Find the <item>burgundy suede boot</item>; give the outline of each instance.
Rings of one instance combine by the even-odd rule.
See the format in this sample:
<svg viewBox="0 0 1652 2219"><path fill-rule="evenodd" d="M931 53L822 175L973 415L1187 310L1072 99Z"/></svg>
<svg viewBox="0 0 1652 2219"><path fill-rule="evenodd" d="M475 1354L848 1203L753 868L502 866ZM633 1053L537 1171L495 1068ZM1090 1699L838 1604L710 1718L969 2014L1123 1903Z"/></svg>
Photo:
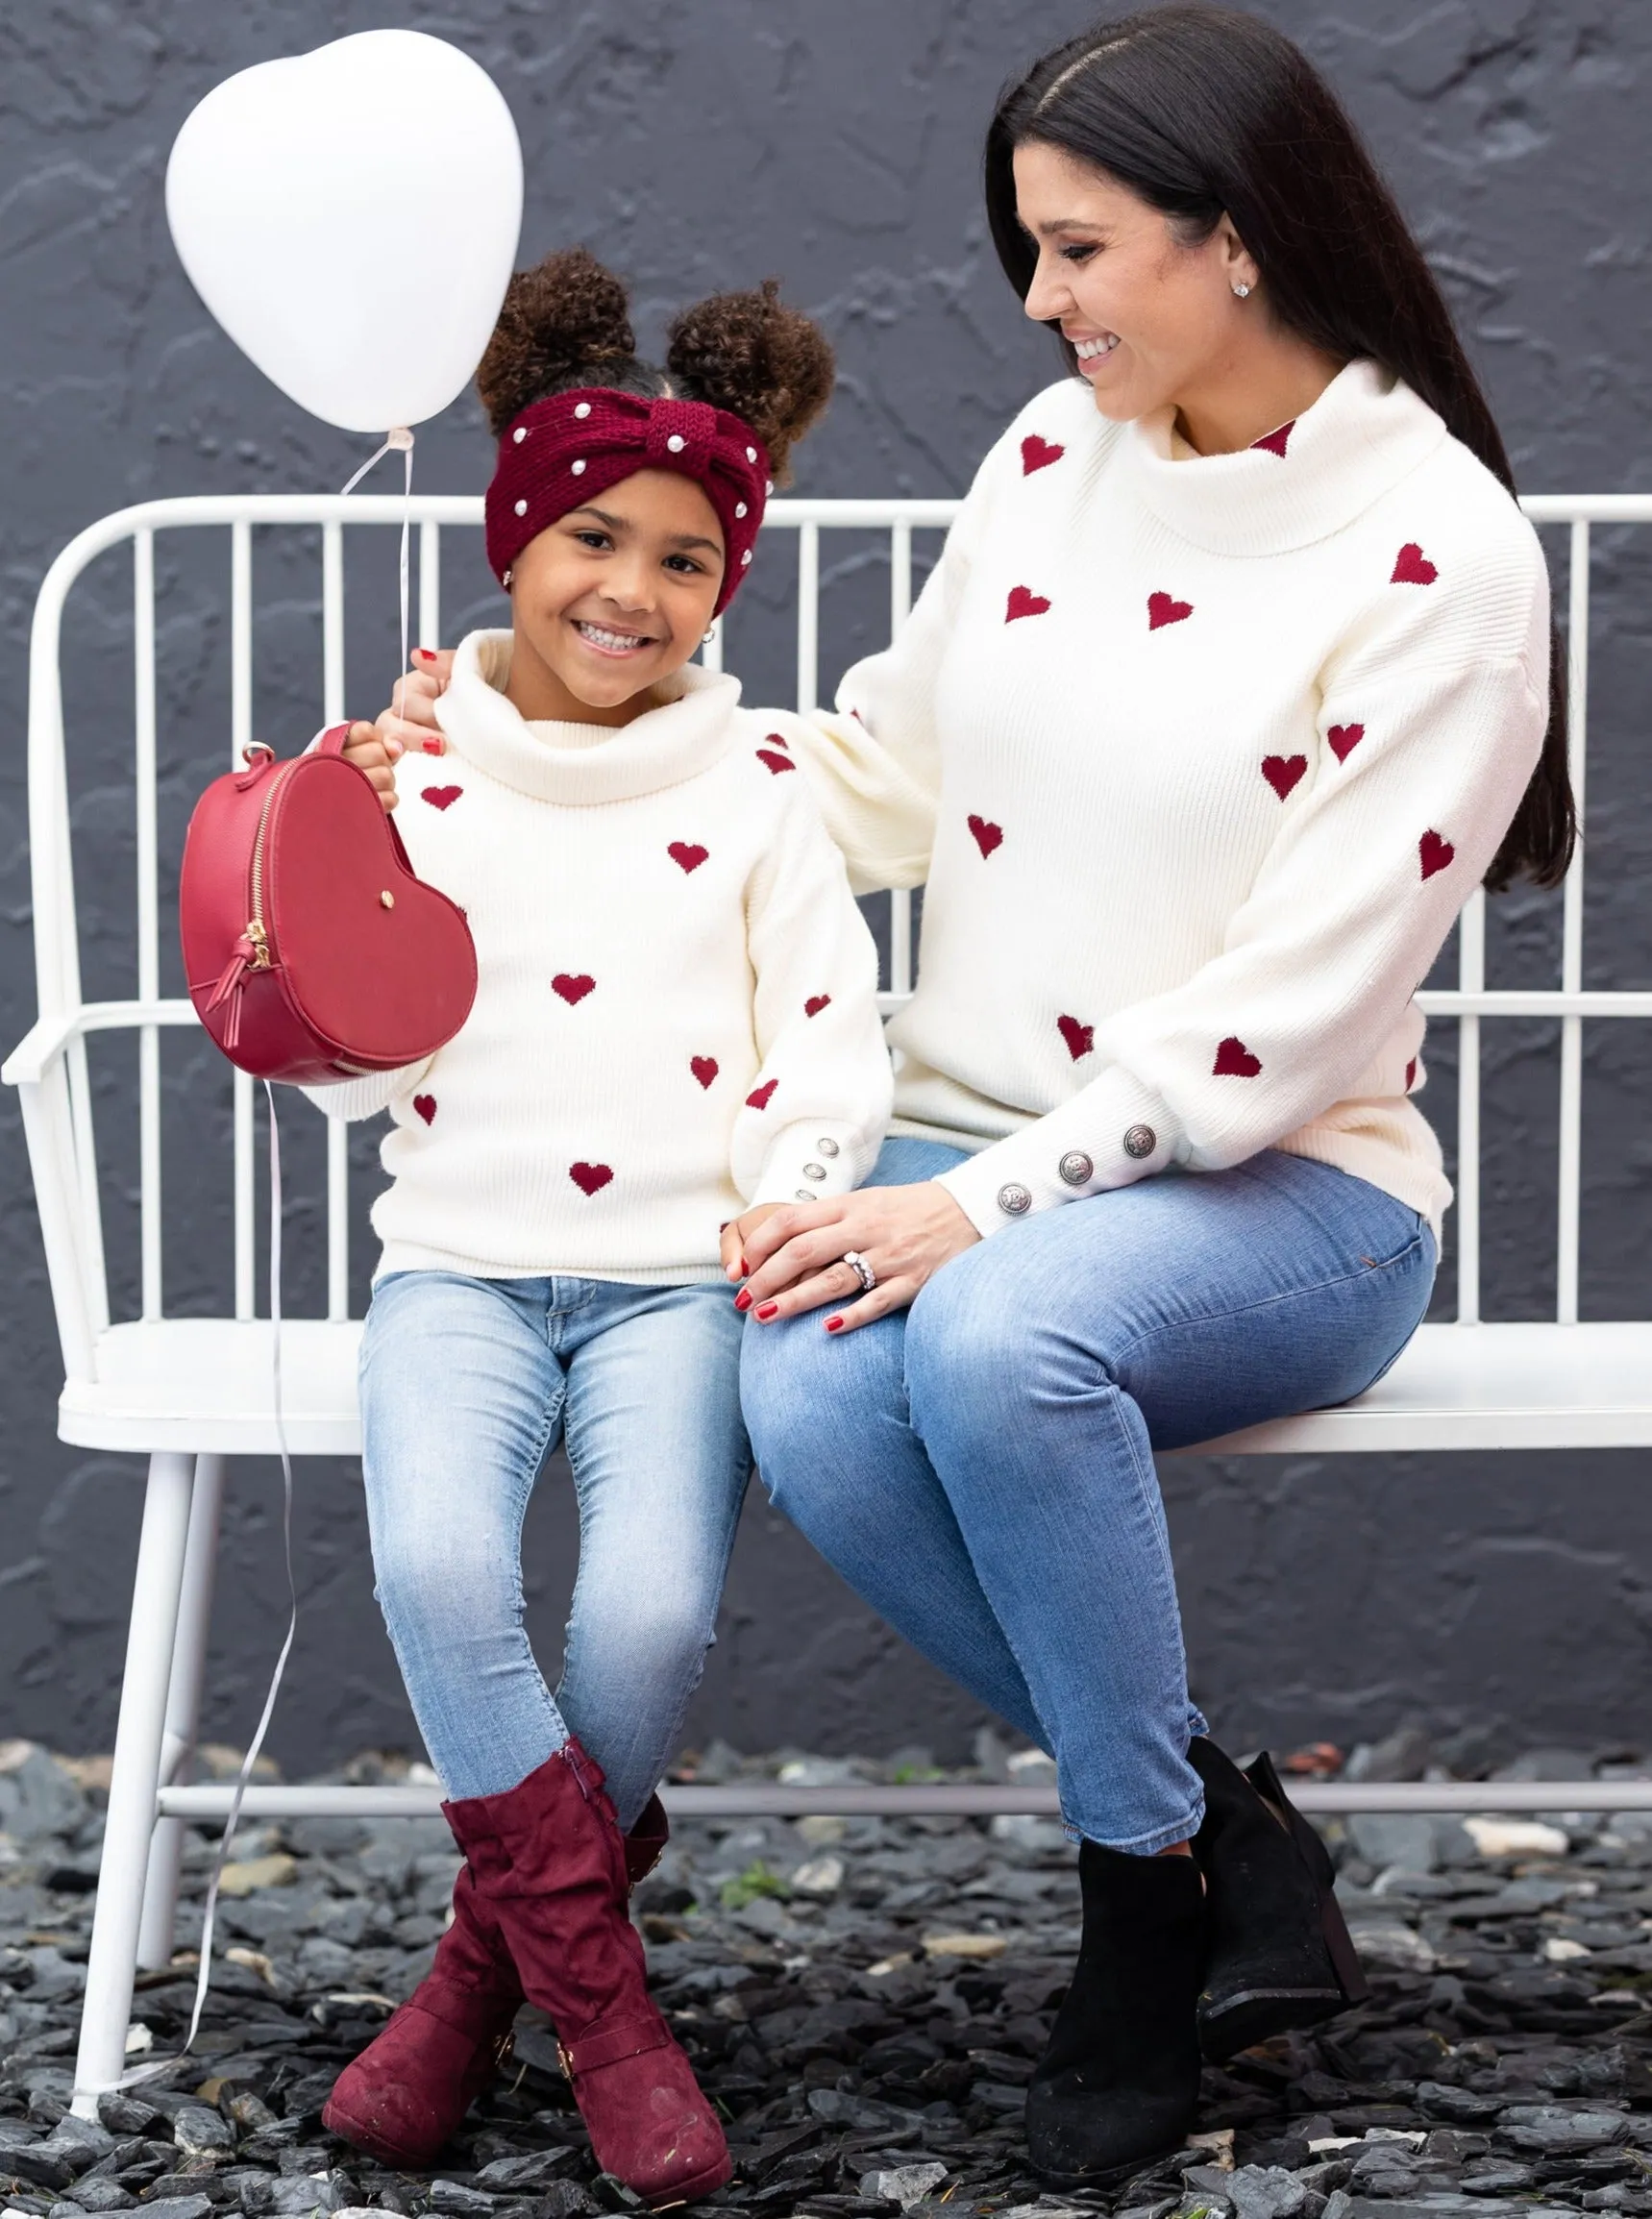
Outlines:
<svg viewBox="0 0 1652 2219"><path fill-rule="evenodd" d="M497 1920L529 2000L548 2012L556 2028L563 2062L600 2166L654 2207L707 2194L727 2181L732 2169L721 2127L647 1990L642 1944L629 1917L626 1846L595 1763L573 1738L513 1790L444 1806L484 1903Z"/></svg>
<svg viewBox="0 0 1652 2219"><path fill-rule="evenodd" d="M497 1922L481 1901L468 1866L460 1868L454 1893L455 1919L438 1943L431 1971L373 2041L340 2075L321 2114L327 2130L395 2169L421 2169L445 2146L505 2054L524 1992Z"/></svg>
<svg viewBox="0 0 1652 2219"><path fill-rule="evenodd" d="M479 1895L467 1865L456 1879L453 1924L439 1940L431 1972L336 2082L322 2116L327 2130L396 2169L418 2170L430 2164L449 2140L509 2049L510 2029L525 1997L497 1918ZM669 1837L669 1820L654 1795L624 1840L628 1886L634 1886L655 1867Z"/></svg>
<svg viewBox="0 0 1652 2219"><path fill-rule="evenodd" d="M655 1793L650 1799L630 1830L624 1837L626 1875L629 1889L633 1890L657 1865L668 1842L670 1832L668 1816Z"/></svg>

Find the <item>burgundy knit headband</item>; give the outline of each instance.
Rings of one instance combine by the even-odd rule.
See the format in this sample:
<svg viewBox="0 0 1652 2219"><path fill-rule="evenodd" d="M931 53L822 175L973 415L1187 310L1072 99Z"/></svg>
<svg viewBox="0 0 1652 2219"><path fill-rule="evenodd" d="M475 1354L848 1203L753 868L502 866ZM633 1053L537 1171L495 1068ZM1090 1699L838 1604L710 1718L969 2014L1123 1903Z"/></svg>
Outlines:
<svg viewBox="0 0 1652 2219"><path fill-rule="evenodd" d="M488 562L502 585L525 546L557 520L645 467L672 469L703 485L720 521L727 553L715 613L726 608L750 566L770 486L768 456L761 440L739 416L705 404L668 398L648 398L600 386L566 392L532 404L507 426L500 440L496 469L485 500L485 538Z"/></svg>

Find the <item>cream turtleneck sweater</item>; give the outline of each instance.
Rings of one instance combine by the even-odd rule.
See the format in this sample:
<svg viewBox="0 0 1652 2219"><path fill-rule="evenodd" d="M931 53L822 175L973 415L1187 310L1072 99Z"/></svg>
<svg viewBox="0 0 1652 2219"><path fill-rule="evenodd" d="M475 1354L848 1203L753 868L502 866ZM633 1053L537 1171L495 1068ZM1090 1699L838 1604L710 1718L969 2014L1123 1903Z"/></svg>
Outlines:
<svg viewBox="0 0 1652 2219"><path fill-rule="evenodd" d="M439 758L408 753L397 764L398 826L414 870L464 907L479 957L477 1002L460 1033L423 1066L307 1093L331 1116L359 1119L388 1107L393 1121L381 1155L392 1181L372 1211L383 1250L378 1273L432 1268L495 1278L560 1273L649 1284L717 1280L721 1224L753 1203L841 1194L871 1169L888 1117L891 1073L875 1007L875 953L807 787L773 721L740 707L737 681L690 668L673 681L676 697L621 728L525 721L505 698L511 635L481 631L463 641L439 712L450 749Z"/></svg>
<svg viewBox="0 0 1652 2219"><path fill-rule="evenodd" d="M1411 391L1362 361L1345 368L1307 412L1247 452L1200 459L1173 437L1169 420L1112 425L1076 382L1041 393L985 459L912 617L895 646L849 672L832 717L780 719L859 887L926 885L917 992L896 1022L896 1131L943 1138L978 1152L944 1180L979 1230L1170 1169L1220 1170L1270 1146L1335 1165L1403 1199L1438 1227L1450 1196L1434 1135L1409 1097L1423 1084L1416 991L1497 848L1536 763L1548 708L1548 589L1540 545L1509 494Z"/></svg>

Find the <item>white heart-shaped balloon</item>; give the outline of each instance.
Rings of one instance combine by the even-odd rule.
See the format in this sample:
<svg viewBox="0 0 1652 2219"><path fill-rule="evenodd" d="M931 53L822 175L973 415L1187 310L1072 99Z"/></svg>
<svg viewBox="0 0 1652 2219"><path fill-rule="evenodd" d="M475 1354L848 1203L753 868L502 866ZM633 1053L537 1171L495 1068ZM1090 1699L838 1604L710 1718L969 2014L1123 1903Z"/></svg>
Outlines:
<svg viewBox="0 0 1652 2219"><path fill-rule="evenodd" d="M213 88L188 115L173 147L166 177L167 218L184 266L208 308L262 372L307 410L347 431L379 432L429 419L451 403L472 377L493 329L515 260L522 214L523 170L519 140L506 103L485 71L453 45L422 33L384 29L347 37L306 55L248 67Z"/></svg>

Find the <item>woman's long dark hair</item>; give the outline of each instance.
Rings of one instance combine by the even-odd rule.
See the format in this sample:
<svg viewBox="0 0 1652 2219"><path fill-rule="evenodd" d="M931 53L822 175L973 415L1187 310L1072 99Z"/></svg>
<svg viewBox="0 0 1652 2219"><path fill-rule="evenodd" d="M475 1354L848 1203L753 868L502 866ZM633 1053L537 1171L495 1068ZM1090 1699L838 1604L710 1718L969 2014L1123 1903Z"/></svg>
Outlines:
<svg viewBox="0 0 1652 2219"><path fill-rule="evenodd" d="M1508 453L1438 284L1401 212L1336 96L1294 41L1258 17L1212 5L1175 3L1098 25L1044 57L999 98L984 154L987 210L995 244L1009 281L1024 301L1032 282L1038 250L1019 222L1012 160L1018 145L1043 141L1105 173L1176 222L1189 245L1203 243L1225 212L1260 271L1264 300L1280 324L1339 362L1368 358L1409 385L1512 493L1516 491ZM1564 878L1578 834L1569 773L1564 668L1558 652L1551 655L1550 716L1540 762L1485 881L1495 892L1520 875L1548 887Z"/></svg>

